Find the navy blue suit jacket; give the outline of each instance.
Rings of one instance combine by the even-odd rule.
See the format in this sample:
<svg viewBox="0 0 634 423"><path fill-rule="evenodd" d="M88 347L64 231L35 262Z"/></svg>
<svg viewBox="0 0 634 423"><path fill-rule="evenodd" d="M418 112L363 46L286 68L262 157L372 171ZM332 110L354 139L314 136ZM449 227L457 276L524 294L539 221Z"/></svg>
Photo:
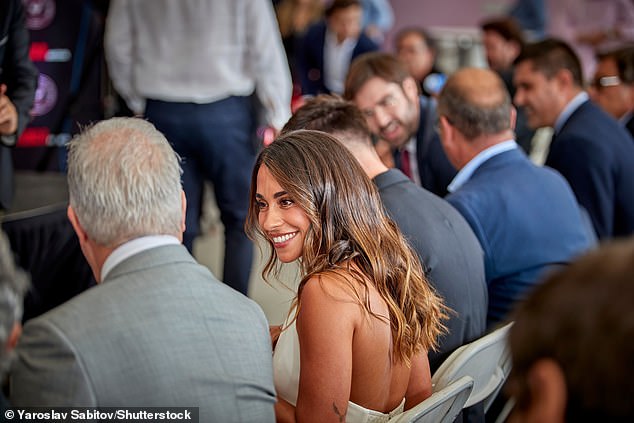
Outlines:
<svg viewBox="0 0 634 423"><path fill-rule="evenodd" d="M634 140L634 114L625 124L625 128L626 128L633 140Z"/></svg>
<svg viewBox="0 0 634 423"><path fill-rule="evenodd" d="M599 239L630 235L634 233L634 143L623 127L615 120L590 101L586 101L572 114L552 140L548 157L545 164L559 171L567 180L575 193L580 204L588 211Z"/></svg>
<svg viewBox="0 0 634 423"><path fill-rule="evenodd" d="M457 171L449 161L443 148L437 131L435 127L437 117L436 113L435 100L422 96L419 97L420 109L420 114L418 130L416 134L416 151L418 171L422 187L443 198L447 193L447 187L457 173ZM395 151L395 164L397 168L401 169L401 163L399 154Z"/></svg>
<svg viewBox="0 0 634 423"><path fill-rule="evenodd" d="M317 95L321 93L331 93L324 83L324 47L327 27L325 21L321 21L311 26L300 41L300 47L297 53L297 67L300 79L303 95ZM364 53L375 51L379 50L379 46L363 33L361 33L352 54L351 60Z"/></svg>
<svg viewBox="0 0 634 423"><path fill-rule="evenodd" d="M373 180L377 187L385 208L390 216L410 243L420 259L430 283L445 300L445 304L455 311L446 323L449 332L439 339L439 352L429 352L430 366L433 372L453 350L483 335L486 328L487 294L484 271L483 253L477 238L463 217L446 201L416 185L399 170L391 169L376 176Z"/></svg>
<svg viewBox="0 0 634 423"><path fill-rule="evenodd" d="M505 318L515 302L520 300L550 266L566 263L593 245L594 237L583 219L580 209L572 191L563 177L551 169L534 166L518 148L494 156L483 163L465 184L446 198L466 219L481 243L485 256L485 268L489 294L489 304L488 321L490 326Z"/></svg>

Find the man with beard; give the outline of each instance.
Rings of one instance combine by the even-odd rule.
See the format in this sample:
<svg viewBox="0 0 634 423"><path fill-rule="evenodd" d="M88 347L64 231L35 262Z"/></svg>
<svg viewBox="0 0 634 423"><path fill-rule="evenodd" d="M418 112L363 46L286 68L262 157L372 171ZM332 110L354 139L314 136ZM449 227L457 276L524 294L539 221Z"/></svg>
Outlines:
<svg viewBox="0 0 634 423"><path fill-rule="evenodd" d="M442 147L435 126L436 118L435 101L419 95L417 83L397 58L385 53L368 53L357 58L352 64L346 80L344 97L354 102L361 110L374 136L388 143L393 153L395 165L417 184L438 195L443 196L447 193L447 186L455 175L456 171L448 160Z"/></svg>

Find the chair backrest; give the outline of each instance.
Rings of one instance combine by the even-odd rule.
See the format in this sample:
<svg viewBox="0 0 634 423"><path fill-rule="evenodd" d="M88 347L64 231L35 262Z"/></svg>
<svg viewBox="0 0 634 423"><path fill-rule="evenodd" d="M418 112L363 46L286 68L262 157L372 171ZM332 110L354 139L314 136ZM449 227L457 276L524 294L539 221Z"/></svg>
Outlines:
<svg viewBox="0 0 634 423"><path fill-rule="evenodd" d="M472 378L468 376L464 376L440 390L434 392L431 396L414 407L396 416L389 420L390 423L452 423L460 412L469 396L473 387L474 382Z"/></svg>
<svg viewBox="0 0 634 423"><path fill-rule="evenodd" d="M442 389L463 376L471 376L474 381L473 390L463 407L469 407L484 400L484 410L487 411L509 374L511 367L510 351L507 342L507 336L512 322L474 341L455 350L441 365L432 377L432 383L434 387L434 391Z"/></svg>

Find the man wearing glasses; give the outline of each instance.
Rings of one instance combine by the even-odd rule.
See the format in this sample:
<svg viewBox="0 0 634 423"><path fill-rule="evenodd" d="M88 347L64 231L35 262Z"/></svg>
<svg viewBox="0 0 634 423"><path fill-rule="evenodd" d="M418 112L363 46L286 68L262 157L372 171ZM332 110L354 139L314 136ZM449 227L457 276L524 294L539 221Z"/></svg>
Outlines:
<svg viewBox="0 0 634 423"><path fill-rule="evenodd" d="M634 138L634 45L626 48L606 52L598 55L598 64L592 84L589 90L590 98L607 112L624 125Z"/></svg>

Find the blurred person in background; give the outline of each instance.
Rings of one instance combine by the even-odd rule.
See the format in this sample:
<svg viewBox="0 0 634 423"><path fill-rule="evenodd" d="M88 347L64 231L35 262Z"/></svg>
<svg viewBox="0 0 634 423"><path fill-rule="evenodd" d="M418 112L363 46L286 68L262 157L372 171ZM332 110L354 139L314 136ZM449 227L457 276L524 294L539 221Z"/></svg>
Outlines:
<svg viewBox="0 0 634 423"><path fill-rule="evenodd" d="M13 175L13 164L10 147L14 147L30 119L29 112L33 104L37 85L38 72L29 57L29 34L25 24L25 12L22 0L8 0L0 3L0 214L11 206L14 188Z"/></svg>
<svg viewBox="0 0 634 423"><path fill-rule="evenodd" d="M583 88L581 65L578 58L570 46L561 40L547 39L527 46L515 61L514 83L516 87L515 104L524 108L529 125L533 128L552 127L554 132L545 165L554 168L565 177L572 188L578 201L590 215L596 234L600 240L615 237L634 234L634 145L628 132L614 119L592 102Z"/></svg>
<svg viewBox="0 0 634 423"><path fill-rule="evenodd" d="M545 37L546 26L548 17L547 17L545 0L516 0L508 12L509 16L517 20L523 31L526 39L530 41L537 41Z"/></svg>
<svg viewBox="0 0 634 423"><path fill-rule="evenodd" d="M630 134L634 139L634 46L601 53L597 56L598 60L597 69L588 91L592 100L627 128Z"/></svg>
<svg viewBox="0 0 634 423"><path fill-rule="evenodd" d="M322 93L342 93L344 89L344 83L351 61L361 54L379 49L378 45L362 32L362 5L360 0L333 0L325 11L325 18L320 22L310 27L301 41L298 56L297 68L300 75L303 95L316 95Z"/></svg>
<svg viewBox="0 0 634 423"><path fill-rule="evenodd" d="M394 24L394 13L389 0L361 0L363 10L362 27L365 33L380 46L384 42L385 36L391 29Z"/></svg>
<svg viewBox="0 0 634 423"><path fill-rule="evenodd" d="M524 39L519 26L513 18L507 17L501 17L499 18L492 18L485 21L480 25L483 35L483 41L487 62L490 68L494 70L502 79L512 99L515 93L515 88L513 84L514 61L520 54L524 46ZM534 135L535 131L528 126L526 117L524 112L521 108L517 113L515 129L516 141L527 154L531 152L531 142Z"/></svg>
<svg viewBox="0 0 634 423"><path fill-rule="evenodd" d="M224 229L224 245L223 282L247 295L254 247L244 232L248 203L249 176L259 147L255 132L260 118L275 131L280 129L290 116L292 85L288 66L271 2L265 0L112 0L106 24L105 43L107 63L114 86L136 114L144 114L168 139L183 159L183 186L188 199L186 226L183 242L190 252L200 231L199 224L204 181L211 181Z"/></svg>
<svg viewBox="0 0 634 423"><path fill-rule="evenodd" d="M294 94L298 94L302 91L296 68L297 54L298 44L304 34L309 27L323 18L323 0L282 0L276 4L276 12L279 28L294 84Z"/></svg>
<svg viewBox="0 0 634 423"><path fill-rule="evenodd" d="M514 324L508 333L513 367L507 383L508 394L516 401L513 414L508 421L514 423L613 422L634 422L634 383L631 378L634 373L634 310L631 305L634 293L634 239L629 239L604 245L600 249L581 258L562 271L551 276L533 291L524 302L520 304L513 316Z"/></svg>
<svg viewBox="0 0 634 423"><path fill-rule="evenodd" d="M395 37L395 47L397 56L403 63L411 75L418 83L422 94L428 96L437 95L442 87L442 83L446 77L441 71L437 69L435 64L437 52L434 42L426 30L420 27L412 27L401 30ZM437 80L426 78L435 73Z"/></svg>

